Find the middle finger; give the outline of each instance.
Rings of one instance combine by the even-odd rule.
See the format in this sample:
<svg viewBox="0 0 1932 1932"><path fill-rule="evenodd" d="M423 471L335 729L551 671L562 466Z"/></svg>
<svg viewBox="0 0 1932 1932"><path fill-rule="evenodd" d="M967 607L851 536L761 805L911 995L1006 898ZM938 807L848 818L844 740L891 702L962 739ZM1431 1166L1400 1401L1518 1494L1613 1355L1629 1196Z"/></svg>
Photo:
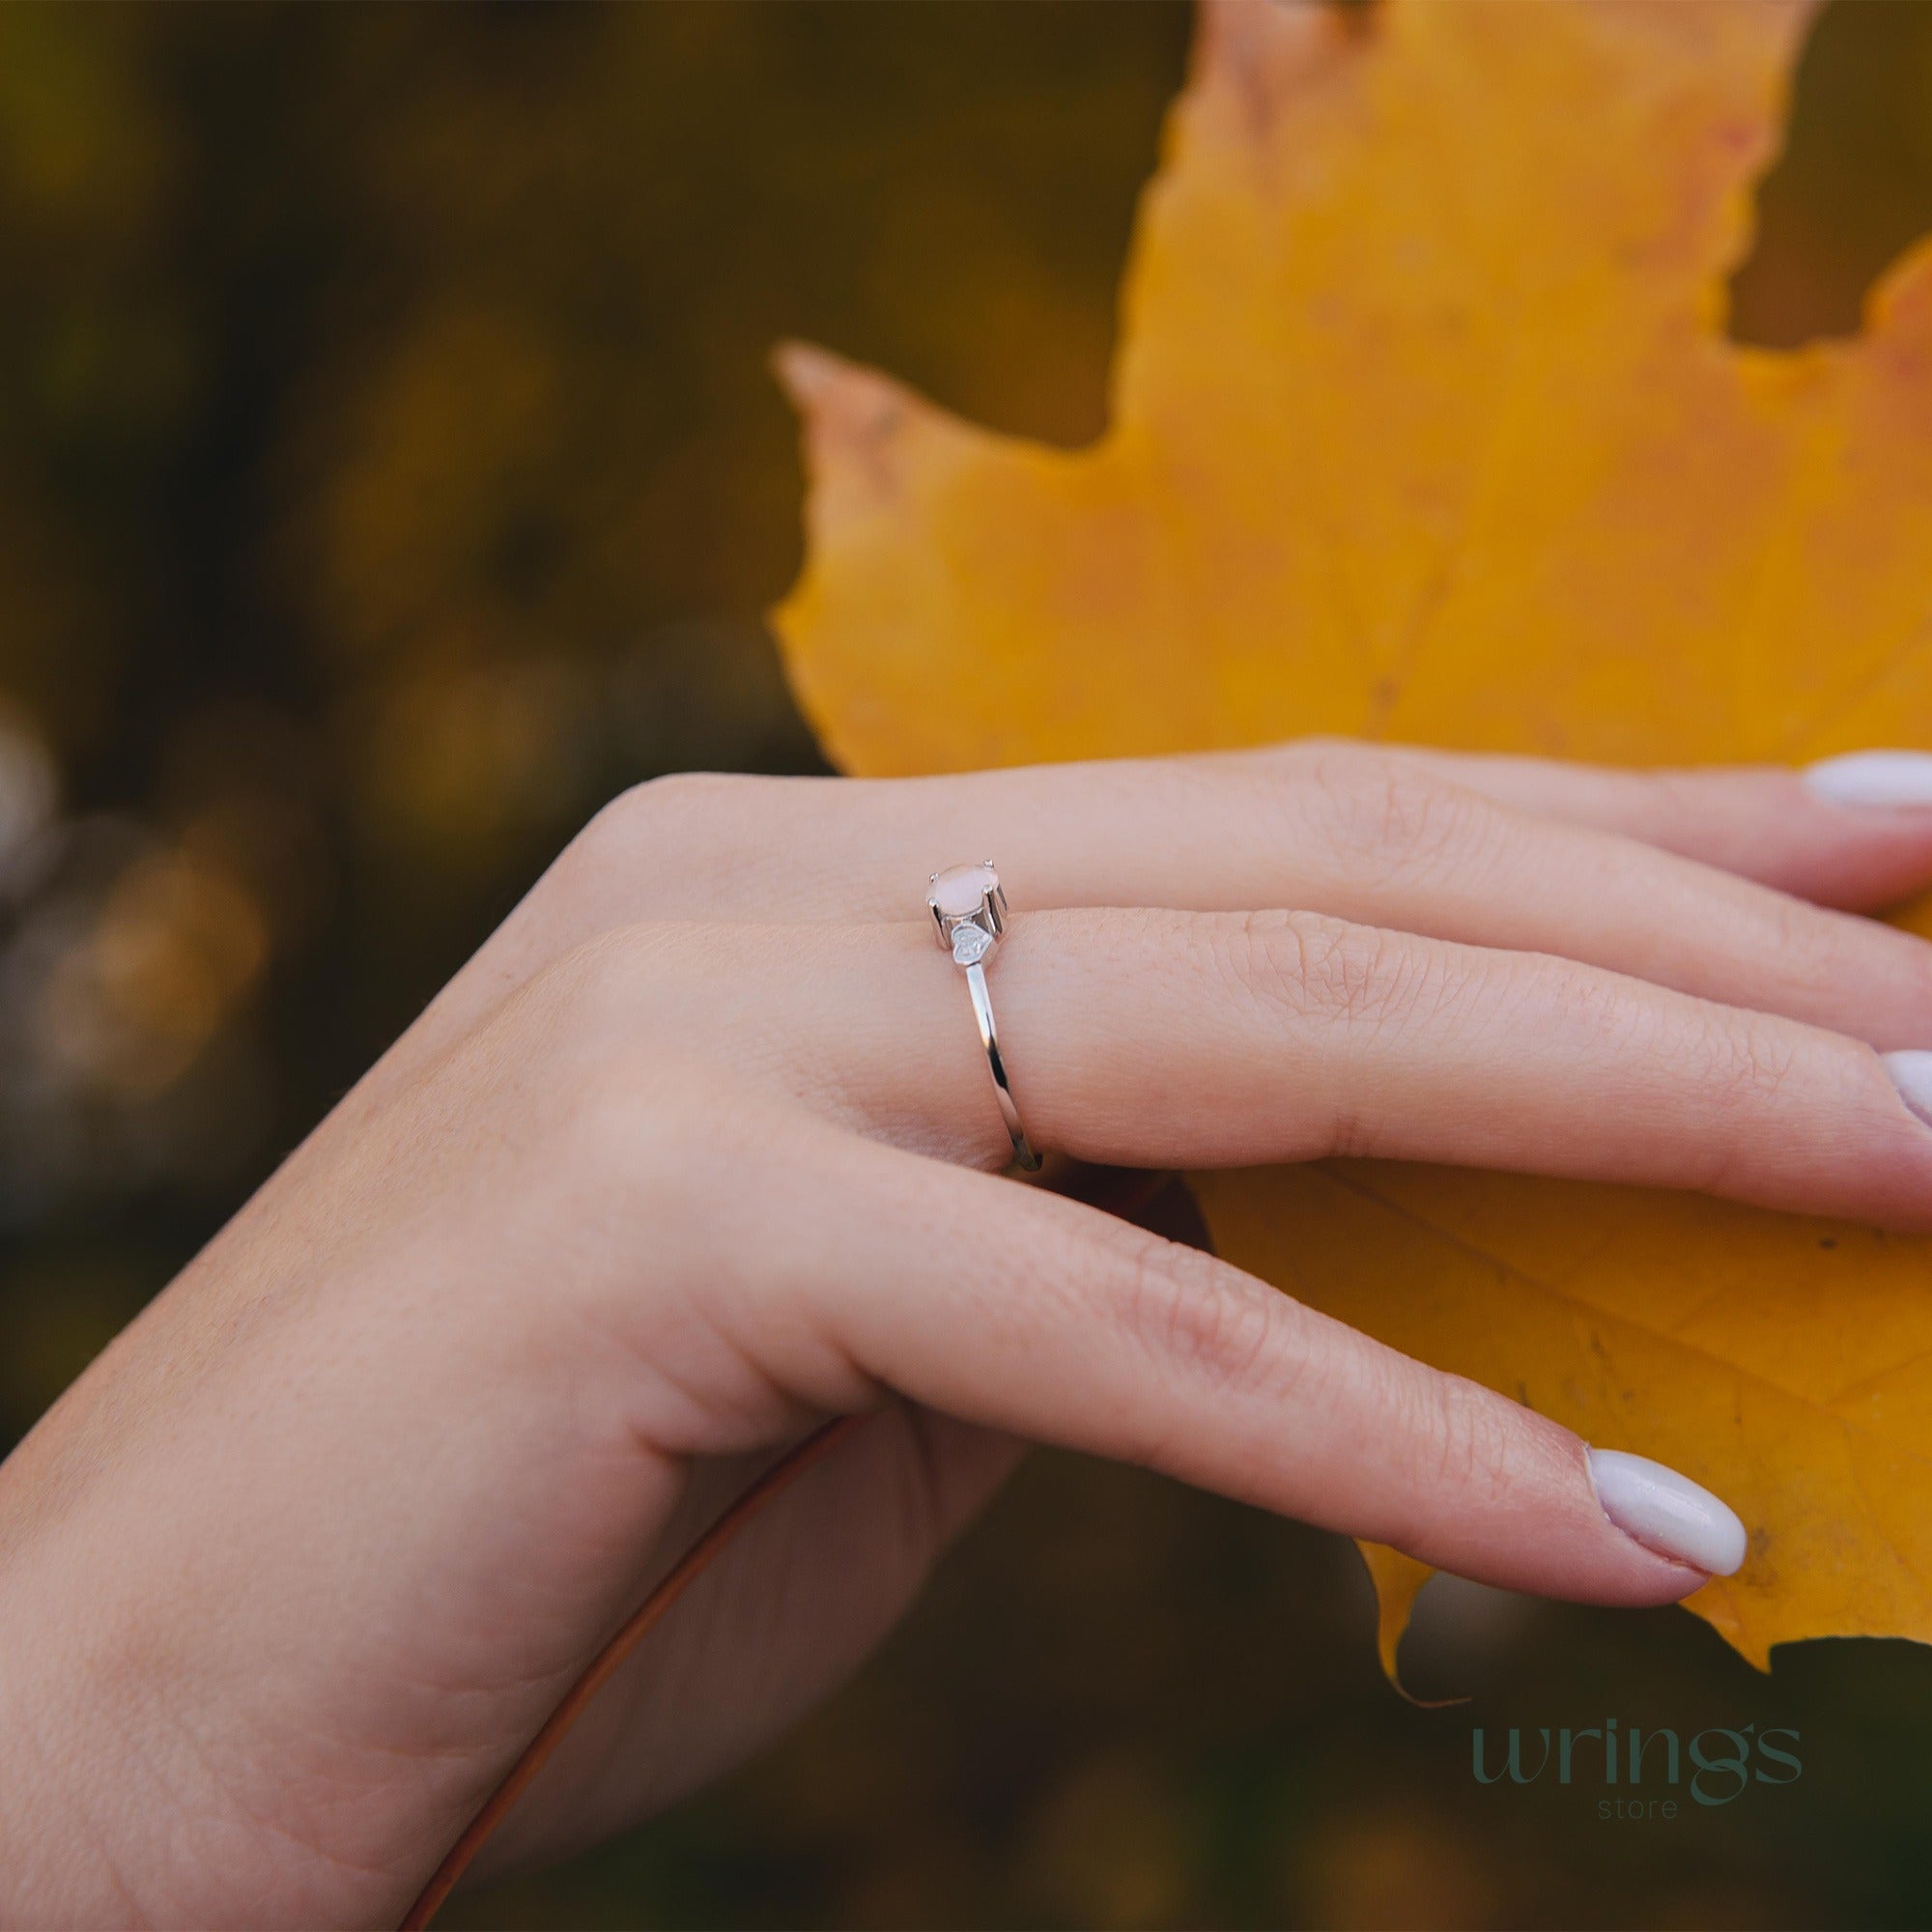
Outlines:
<svg viewBox="0 0 1932 1932"><path fill-rule="evenodd" d="M1464 944L1558 954L1695 995L1824 1025L1886 1049L1932 1041L1932 951L1918 938L1629 838L1504 805L1412 759L1361 746L1319 744L1196 758L1106 762L912 781L699 781L618 806L558 867L574 911L515 944L540 947L521 972L600 929L643 920L916 919L930 869L990 856L1008 878L1017 911L1102 905L1223 912L1287 906Z"/></svg>

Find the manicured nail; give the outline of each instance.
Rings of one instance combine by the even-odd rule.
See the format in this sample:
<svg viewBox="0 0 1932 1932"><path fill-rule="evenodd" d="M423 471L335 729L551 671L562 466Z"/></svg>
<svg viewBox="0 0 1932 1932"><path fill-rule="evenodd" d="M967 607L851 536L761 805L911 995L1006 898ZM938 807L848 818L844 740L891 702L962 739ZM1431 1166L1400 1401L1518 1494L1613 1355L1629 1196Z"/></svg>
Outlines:
<svg viewBox="0 0 1932 1932"><path fill-rule="evenodd" d="M1922 1121L1932 1125L1932 1052L1918 1050L1894 1050L1881 1055L1882 1063L1908 1108Z"/></svg>
<svg viewBox="0 0 1932 1932"><path fill-rule="evenodd" d="M1591 1448L1586 1456L1600 1504L1611 1523L1653 1552L1692 1566L1712 1576L1731 1576L1743 1563L1747 1550L1747 1533L1740 1518L1719 1499L1677 1471L1648 1459L1618 1451Z"/></svg>
<svg viewBox="0 0 1932 1932"><path fill-rule="evenodd" d="M1803 774L1804 781L1816 796L1833 805L1868 808L1932 808L1932 753L1900 750L1878 750L1839 755L1812 764Z"/></svg>

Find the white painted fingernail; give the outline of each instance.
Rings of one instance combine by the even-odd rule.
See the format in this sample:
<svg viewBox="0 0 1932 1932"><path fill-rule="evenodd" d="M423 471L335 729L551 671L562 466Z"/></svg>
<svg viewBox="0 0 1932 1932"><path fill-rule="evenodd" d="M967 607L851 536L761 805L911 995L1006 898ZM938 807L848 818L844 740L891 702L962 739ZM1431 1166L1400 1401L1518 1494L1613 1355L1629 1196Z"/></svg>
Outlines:
<svg viewBox="0 0 1932 1932"><path fill-rule="evenodd" d="M1740 1518L1718 1497L1670 1467L1626 1452L1590 1448L1586 1457L1601 1506L1612 1524L1653 1552L1692 1566L1712 1576L1732 1576L1742 1564L1747 1552L1747 1533Z"/></svg>
<svg viewBox="0 0 1932 1932"><path fill-rule="evenodd" d="M1876 808L1932 808L1932 753L1902 750L1880 750L1839 755L1812 764L1801 776L1815 796L1838 806Z"/></svg>
<svg viewBox="0 0 1932 1932"><path fill-rule="evenodd" d="M1882 1063L1908 1108L1922 1121L1932 1125L1932 1052L1918 1050L1894 1050L1881 1055Z"/></svg>

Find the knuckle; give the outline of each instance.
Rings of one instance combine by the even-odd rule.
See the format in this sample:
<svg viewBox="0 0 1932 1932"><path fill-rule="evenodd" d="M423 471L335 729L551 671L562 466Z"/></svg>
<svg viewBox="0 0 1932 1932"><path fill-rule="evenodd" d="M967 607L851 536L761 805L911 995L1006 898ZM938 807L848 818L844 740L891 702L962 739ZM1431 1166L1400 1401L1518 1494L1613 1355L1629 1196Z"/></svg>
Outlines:
<svg viewBox="0 0 1932 1932"><path fill-rule="evenodd" d="M793 1279L742 1210L746 1196L793 1200L809 1193L809 1137L794 1115L694 1064L640 1065L635 1056L587 1080L569 1096L569 1110L542 1164L552 1206L569 1229L571 1253L601 1264L566 1266L538 1295L526 1298L528 1347L547 1350L578 1320L601 1342L646 1348L645 1369L663 1378L682 1351L667 1345L677 1337L729 1347L728 1334L765 1331ZM645 1294L633 1265L642 1230L653 1263Z"/></svg>
<svg viewBox="0 0 1932 1932"><path fill-rule="evenodd" d="M739 794L759 788L759 779L737 774L701 771L687 771L661 775L633 785L613 799L599 815L611 814L627 822L654 825L668 819L685 818L708 810Z"/></svg>
<svg viewBox="0 0 1932 1932"><path fill-rule="evenodd" d="M626 1018L638 1009L638 990L675 934L675 929L639 923L616 925L593 934L543 970L537 982L554 1006L578 1022L614 1010Z"/></svg>
<svg viewBox="0 0 1932 1932"><path fill-rule="evenodd" d="M585 1198L595 1200L603 1183L620 1175L625 1194L644 1208L654 1207L662 1197L690 1198L684 1187L698 1180L688 1152L695 1143L689 1129L695 1094L685 1091L696 1084L674 1076L668 1081L647 1086L627 1077L624 1063L611 1059L599 1074L579 1084L572 1094L567 1169L579 1186L588 1183Z"/></svg>
<svg viewBox="0 0 1932 1932"><path fill-rule="evenodd" d="M1282 742L1264 749L1260 754L1274 777L1296 793L1343 789L1359 782L1365 767L1386 762L1386 754L1366 742L1338 735L1315 734Z"/></svg>
<svg viewBox="0 0 1932 1932"><path fill-rule="evenodd" d="M755 818L769 816L767 792L785 781L725 774L692 772L658 777L632 787L606 804L580 832L561 856L554 871L563 891L593 900L608 899L615 883L629 903L678 905L692 895L685 889L714 880L722 858L732 844L742 847L742 826Z"/></svg>
<svg viewBox="0 0 1932 1932"><path fill-rule="evenodd" d="M1792 1077L1797 1063L1798 1043L1796 1036L1767 1020L1714 1010L1707 1021L1705 1058L1713 1099L1725 1115L1754 1113L1777 1098Z"/></svg>
<svg viewBox="0 0 1932 1932"><path fill-rule="evenodd" d="M1431 948L1405 935L1317 915L1293 913L1244 914L1235 931L1233 974L1251 994L1287 1008L1300 1020L1379 1032L1406 1024L1422 1005L1440 994L1443 972Z"/></svg>
<svg viewBox="0 0 1932 1932"><path fill-rule="evenodd" d="M756 1185L781 1156L792 1132L789 1112L697 1063L671 1061L633 1051L605 1054L574 1089L570 1135L571 1157L563 1171L592 1182L615 1180L628 1214L661 1208L668 1218L656 1225L696 1229L707 1224L692 1212L694 1203L723 1203L724 1193ZM728 1213L718 1226L721 1234L738 1225Z"/></svg>
<svg viewBox="0 0 1932 1932"><path fill-rule="evenodd" d="M1495 806L1479 794L1397 758L1363 747L1327 745L1308 753L1302 796L1312 829L1358 875L1365 871L1384 883L1439 870L1446 862L1467 863L1502 822Z"/></svg>
<svg viewBox="0 0 1932 1932"><path fill-rule="evenodd" d="M1293 1305L1272 1291L1244 1281L1211 1255L1149 1235L1139 1236L1125 1258L1125 1290L1114 1287L1115 1314L1150 1359L1165 1373L1223 1394L1253 1391L1264 1386L1284 1392L1295 1374L1293 1353L1284 1344L1284 1328Z"/></svg>
<svg viewBox="0 0 1932 1932"><path fill-rule="evenodd" d="M705 1055L717 1036L703 1023L715 1010L702 995L729 962L720 952L718 929L678 923L632 923L602 929L543 968L521 995L536 1039L561 1076L597 1088L613 1079L636 1079L648 1086L655 1078L648 1064L655 1056L682 1061Z"/></svg>
<svg viewBox="0 0 1932 1932"><path fill-rule="evenodd" d="M599 861L634 862L658 838L685 835L761 781L727 774L690 772L660 776L632 786L606 804L580 833L574 844Z"/></svg>
<svg viewBox="0 0 1932 1932"><path fill-rule="evenodd" d="M1427 1372L1429 1429L1435 1443L1432 1472L1436 1486L1465 1501L1489 1504L1508 1498L1523 1462L1524 1435L1519 1412L1501 1397L1462 1376Z"/></svg>
<svg viewBox="0 0 1932 1932"><path fill-rule="evenodd" d="M650 1085L658 1064L708 1067L761 1091L816 1097L826 1108L870 1091L863 1082L880 1063L856 1051L828 1069L802 1045L801 1006L792 996L793 982L821 963L844 962L851 953L837 947L838 929L825 924L809 932L704 920L651 919L604 927L540 971L524 993L548 1047L572 1077L598 1081L611 1074Z"/></svg>
<svg viewBox="0 0 1932 1932"><path fill-rule="evenodd" d="M524 1118L563 1119L573 1142L586 1118L619 1077L619 1067L636 1049L624 1022L619 960L631 954L631 928L621 928L583 943L544 967L518 991L490 1024L492 1033L515 1028L494 1051L510 1078L521 1068L542 1097Z"/></svg>
<svg viewBox="0 0 1932 1932"><path fill-rule="evenodd" d="M1653 996L1630 980L1565 959L1540 960L1529 969L1544 980L1549 1012L1600 1037L1611 1050L1644 1053L1657 1029Z"/></svg>

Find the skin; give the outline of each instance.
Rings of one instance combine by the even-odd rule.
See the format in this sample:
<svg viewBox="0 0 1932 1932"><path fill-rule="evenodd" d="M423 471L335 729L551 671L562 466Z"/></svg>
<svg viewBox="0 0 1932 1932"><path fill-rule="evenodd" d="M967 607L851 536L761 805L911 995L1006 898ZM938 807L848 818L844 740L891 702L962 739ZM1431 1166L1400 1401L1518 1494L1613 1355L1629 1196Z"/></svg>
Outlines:
<svg viewBox="0 0 1932 1932"><path fill-rule="evenodd" d="M1016 913L989 975L1018 1098L1035 1144L1079 1160L1164 1168L1371 1153L1681 1186L1906 1229L1932 1228L1932 1133L1901 1102L1873 1049L1932 1045L1932 951L1857 915L1932 881L1932 812L1832 807L1781 770L1648 776L1312 743L1218 757L884 782L683 779L644 786L603 812L407 1035L1 1466L0 1912L16 1924L390 1924L615 1624L750 1476L829 1413L884 1411L754 1522L607 1689L505 1827L492 1859L546 1859L633 1823L752 1751L856 1666L1031 1440L1120 1458L1510 1587L1613 1605L1671 1602L1703 1578L1628 1539L1598 1507L1577 1438L1503 1398L1394 1354L1217 1261L995 1171L1008 1150L963 987L923 919L926 873L957 859L997 858Z"/></svg>

